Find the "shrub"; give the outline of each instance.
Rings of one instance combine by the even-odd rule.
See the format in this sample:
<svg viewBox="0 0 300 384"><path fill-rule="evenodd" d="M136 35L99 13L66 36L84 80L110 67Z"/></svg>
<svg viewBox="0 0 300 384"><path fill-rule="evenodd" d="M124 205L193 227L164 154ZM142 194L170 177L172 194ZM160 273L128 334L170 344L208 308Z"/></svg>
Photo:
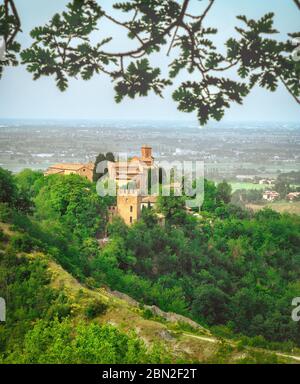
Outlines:
<svg viewBox="0 0 300 384"><path fill-rule="evenodd" d="M108 308L106 304L100 301L97 300L89 304L85 311L85 314L88 319L92 319L101 314L104 314Z"/></svg>
<svg viewBox="0 0 300 384"><path fill-rule="evenodd" d="M48 312L47 313L47 319L52 320L57 318L57 319L61 321L63 319L67 317L71 314L71 306L69 302L68 298L62 291L59 295L49 308Z"/></svg>
<svg viewBox="0 0 300 384"><path fill-rule="evenodd" d="M24 233L20 233L13 235L10 240L10 244L13 248L14 250L24 252L31 252L36 244L35 243L34 239L31 238L28 234Z"/></svg>
<svg viewBox="0 0 300 384"><path fill-rule="evenodd" d="M148 320L151 319L155 318L154 317L154 316L151 310L147 308L145 309L144 309L142 313L142 317Z"/></svg>
<svg viewBox="0 0 300 384"><path fill-rule="evenodd" d="M0 203L0 221L4 222L5 223L9 223L11 221L12 217L12 211L8 204L6 203Z"/></svg>

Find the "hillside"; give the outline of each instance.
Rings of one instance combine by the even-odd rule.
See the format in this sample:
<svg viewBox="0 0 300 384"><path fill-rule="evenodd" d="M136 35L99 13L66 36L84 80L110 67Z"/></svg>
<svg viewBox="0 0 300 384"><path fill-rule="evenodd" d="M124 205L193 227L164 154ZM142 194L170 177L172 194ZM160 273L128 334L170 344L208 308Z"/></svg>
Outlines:
<svg viewBox="0 0 300 384"><path fill-rule="evenodd" d="M263 361L275 362L277 357L277 362L288 363L300 363L300 354L293 356L283 353L258 349L238 347L238 342L215 337L209 330L199 326L191 326L191 320L187 318L178 321L179 316L161 311L164 317L156 315L157 311L157 307L152 308L147 306L142 308L134 304L135 300L126 295L123 296L128 300L120 299L118 293L110 292L106 289L91 290L81 285L58 265L53 262L49 262L49 268L52 273L53 279L52 283L54 287L62 287L69 297L77 297L80 289L84 292L84 296L80 301L76 303L80 308L76 316L82 316L86 303L90 299L103 300L108 306L107 312L103 315L98 316L96 320L102 323L108 323L128 332L133 331L147 344L163 342L174 357L199 362L233 362L238 363L248 359L257 362L261 359ZM145 308L152 311L154 319L149 319L145 318ZM166 316L169 319L173 317L172 321L165 320Z"/></svg>
<svg viewBox="0 0 300 384"><path fill-rule="evenodd" d="M231 204L231 189L226 182L218 184L205 180L205 199L199 216L191 214L185 210L185 197L159 197L156 209L143 209L141 218L129 227L118 216L108 223L107 212L112 200L98 196L95 184L77 175L44 177L42 173L26 170L15 176L0 168L0 223L0 295L6 300L9 315L0 332L0 361L18 363L135 363L183 361L228 362L233 361L278 363L283 357L264 350L291 355L300 355L300 323L291 320L292 299L299 296L299 274L300 216L280 214L269 209L254 213ZM156 212L164 213L167 222L162 226L157 222ZM108 233L109 241L101 241Z"/></svg>
<svg viewBox="0 0 300 384"><path fill-rule="evenodd" d="M261 362L274 363L300 363L300 356L292 356L287 353L276 352L242 346L239 340L230 340L217 337L207 329L182 316L161 311L158 307L141 306L133 299L126 295L119 292L113 292L106 288L91 289L80 283L51 258L40 252L22 254L31 262L39 260L47 264L47 270L50 274L49 286L55 291L65 294L71 307L70 318L73 324L77 324L82 321L86 323L95 323L103 325L110 325L129 335L134 332L141 341L145 344L148 349L155 345L162 345L172 361L223 363ZM5 252L11 237L17 234L6 224L0 222L0 227L6 239L2 244L1 255ZM105 307L103 313L95 315L92 320L87 317L87 310L93 303L102 303Z"/></svg>

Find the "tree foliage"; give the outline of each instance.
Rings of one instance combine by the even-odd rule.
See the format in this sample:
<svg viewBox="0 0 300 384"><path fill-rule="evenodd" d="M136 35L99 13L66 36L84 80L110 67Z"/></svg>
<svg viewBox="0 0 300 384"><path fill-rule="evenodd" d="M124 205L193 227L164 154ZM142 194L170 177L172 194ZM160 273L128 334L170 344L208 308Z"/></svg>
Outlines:
<svg viewBox="0 0 300 384"><path fill-rule="evenodd" d="M13 362L29 364L35 363L42 364L119 364L158 363L169 361L168 356L163 356L163 354L148 352L143 342L135 336L126 334L109 325L87 324L82 322L74 326L73 322L67 319L62 322L55 320L49 322L42 320L36 323L33 329L26 334L23 352L19 357L14 358Z"/></svg>
<svg viewBox="0 0 300 384"><path fill-rule="evenodd" d="M8 171L0 167L0 203L9 205L8 206L16 208L26 213L30 213L33 207L32 202L29 195L27 191L17 185L12 174Z"/></svg>
<svg viewBox="0 0 300 384"><path fill-rule="evenodd" d="M229 38L225 43L225 52L219 52L213 41L218 32L217 28L205 25L208 14L216 4L215 0L207 0L200 14L190 14L189 7L191 0L155 0L147 1L137 0L118 2L113 2L113 8L122 14L120 20L108 14L96 0L73 0L61 14L56 13L47 24L34 28L30 34L34 41L31 47L21 51L21 59L35 79L45 76L53 76L60 91L67 90L69 78L80 77L86 81L98 74L105 74L111 78L116 94L115 98L118 103L125 97L147 96L151 90L161 97L165 88L173 83L181 71L185 70L185 80L173 91L173 98L181 112L197 112L200 124L206 124L210 119L221 120L226 110L234 103L242 104L244 99L256 84L272 92L282 84L296 102L300 105L300 62L293 60L294 45L292 39L300 36L300 32L289 33L289 39L285 41L274 38L278 32L274 26L274 14L269 12L256 21L244 15L237 16L238 26L236 27L237 37ZM5 65L16 64L15 52L19 50L19 46L14 40L16 33L20 28L16 11L9 12L8 4L13 5L14 0L6 0L5 5L0 7L0 30L6 38L8 50L7 59L1 63L0 70ZM99 28L99 33L104 32L101 23L105 20L124 30L124 35L135 43L135 47L129 50L114 51L109 47L113 36L106 36L95 43L91 37ZM164 75L159 67L153 67L151 63L152 56L166 49L170 60L168 74ZM295 12L300 11L299 0L293 0L296 6Z"/></svg>
<svg viewBox="0 0 300 384"><path fill-rule="evenodd" d="M99 198L96 192L94 184L83 178L77 175L62 176L60 175L54 175L46 178L44 184L35 199L36 207L36 215L38 219L61 219L62 223L66 225L71 231L76 233L80 237L84 238L90 236L94 236L104 231L104 227L106 216L105 204Z"/></svg>
<svg viewBox="0 0 300 384"><path fill-rule="evenodd" d="M105 154L102 153L98 154L95 160L93 172L93 181L96 182L106 173L107 173L108 169L106 168L102 169L104 164L107 165L107 162L115 162L115 158L113 153L111 152L109 152ZM100 166L101 162L102 164L101 169Z"/></svg>

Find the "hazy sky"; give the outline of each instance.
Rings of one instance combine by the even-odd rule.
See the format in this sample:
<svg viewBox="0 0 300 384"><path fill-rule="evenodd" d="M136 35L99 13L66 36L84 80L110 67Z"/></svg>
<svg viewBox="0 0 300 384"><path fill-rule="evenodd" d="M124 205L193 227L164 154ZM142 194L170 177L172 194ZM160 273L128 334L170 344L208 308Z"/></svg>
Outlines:
<svg viewBox="0 0 300 384"><path fill-rule="evenodd" d="M118 105L114 102L114 92L110 79L103 75L98 75L87 82L80 80L71 80L68 90L64 93L58 91L52 78L43 78L37 81L33 81L31 76L23 66L5 69L4 75L0 82L0 118L35 118L110 119L193 119L194 115L177 112L176 105L171 99L172 88L165 91L163 99L153 95L143 98L132 100L127 99ZM217 0L206 22L206 26L217 26L219 30L217 41L218 46L222 47L222 43L230 36L234 34L234 26L239 24L235 16L241 14L245 14L250 17L257 18L270 11L274 11L276 15L275 26L282 33L280 37L286 38L288 32L300 31L300 19L299 14L292 0ZM247 120L274 121L300 121L300 108L282 86L277 92L273 93L257 88L246 99L243 106L233 106L226 114L226 121L243 121ZM19 35L18 39L24 48L32 44L28 33L34 26L41 25L49 20L53 14L63 10L68 1L64 0L15 0L21 17L23 34ZM112 34L117 36L113 48L125 48L131 44L124 39L119 30L110 30L109 23L104 23L103 27L106 36ZM166 47L154 59L153 63L161 67L164 73L167 66ZM193 0L189 10L193 11L201 10L208 0ZM111 5L111 0L98 1L107 8Z"/></svg>

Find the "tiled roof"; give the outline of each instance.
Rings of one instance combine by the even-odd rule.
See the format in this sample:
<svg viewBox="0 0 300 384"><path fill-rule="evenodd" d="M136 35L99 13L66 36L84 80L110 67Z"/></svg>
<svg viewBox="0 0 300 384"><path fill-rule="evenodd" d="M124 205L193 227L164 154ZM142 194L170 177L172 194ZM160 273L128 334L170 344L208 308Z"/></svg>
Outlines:
<svg viewBox="0 0 300 384"><path fill-rule="evenodd" d="M157 196L146 196L142 198L142 203L156 203L157 200Z"/></svg>
<svg viewBox="0 0 300 384"><path fill-rule="evenodd" d="M55 169L60 170L71 170L76 171L84 167L87 167L88 169L88 165L87 164L77 163L62 163L60 164L56 164L50 167L49 166L49 170Z"/></svg>
<svg viewBox="0 0 300 384"><path fill-rule="evenodd" d="M54 174L59 174L64 172L64 170L60 169L49 168L46 172L47 175Z"/></svg>

